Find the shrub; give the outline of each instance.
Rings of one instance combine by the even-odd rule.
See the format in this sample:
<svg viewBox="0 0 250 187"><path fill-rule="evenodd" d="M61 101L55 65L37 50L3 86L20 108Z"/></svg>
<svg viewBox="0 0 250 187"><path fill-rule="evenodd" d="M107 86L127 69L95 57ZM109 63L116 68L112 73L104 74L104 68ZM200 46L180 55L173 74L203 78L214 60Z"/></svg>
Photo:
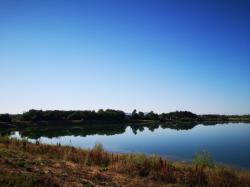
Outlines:
<svg viewBox="0 0 250 187"><path fill-rule="evenodd" d="M93 148L94 151L100 152L104 152L104 148L102 144L100 143L96 143Z"/></svg>
<svg viewBox="0 0 250 187"><path fill-rule="evenodd" d="M200 167L205 168L203 167L208 167L210 168L214 166L214 163L210 154L208 151L203 151L201 152L196 154L193 159L193 163L197 168L197 166Z"/></svg>

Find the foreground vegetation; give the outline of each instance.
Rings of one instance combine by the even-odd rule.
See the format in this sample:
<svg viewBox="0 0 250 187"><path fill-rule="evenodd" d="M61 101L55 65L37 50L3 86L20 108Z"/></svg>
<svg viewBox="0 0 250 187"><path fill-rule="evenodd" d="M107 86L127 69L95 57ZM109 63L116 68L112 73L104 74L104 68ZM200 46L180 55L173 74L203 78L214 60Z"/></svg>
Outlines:
<svg viewBox="0 0 250 187"><path fill-rule="evenodd" d="M240 186L245 187L250 186L250 172L231 169L228 167L215 165L212 160L209 154L205 152L196 155L192 164L187 164L176 162L171 162L160 157L156 156L147 156L140 154L115 154L105 152L101 144L97 144L92 150L84 150L66 146L41 144L37 142L33 144L23 140L10 139L7 137L0 137L0 186L59 186L114 186L132 186L153 186L192 186L225 187Z"/></svg>
<svg viewBox="0 0 250 187"><path fill-rule="evenodd" d="M250 115L243 115L239 116L235 115L198 115L188 111L179 111L167 113L157 114L152 111L148 113L138 112L135 110L130 114L126 114L125 112L118 110L114 110L110 109L104 110L100 109L99 111L92 111L88 110L82 111L71 111L49 110L45 111L39 110L30 110L21 114L14 115L6 114L0 114L0 122L13 123L36 122L60 121L75 122L92 122L102 121L105 122L120 122L118 123L127 122L187 122L194 122L198 123L203 122L227 122L231 121L236 122L244 121L246 122L250 122Z"/></svg>

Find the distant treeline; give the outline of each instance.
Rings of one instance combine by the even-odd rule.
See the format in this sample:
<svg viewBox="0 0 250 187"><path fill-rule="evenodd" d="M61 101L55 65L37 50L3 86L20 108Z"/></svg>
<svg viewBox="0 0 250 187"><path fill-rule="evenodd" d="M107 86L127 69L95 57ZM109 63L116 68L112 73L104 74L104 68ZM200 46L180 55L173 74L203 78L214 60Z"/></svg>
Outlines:
<svg viewBox="0 0 250 187"><path fill-rule="evenodd" d="M152 121L164 122L175 121L193 121L197 122L202 121L250 121L250 115L244 115L240 116L236 115L198 115L188 111L178 111L167 113L157 114L152 111L148 113L134 111L130 114L126 114L126 113L120 110L115 110L109 109L105 110L101 109L97 111L92 111L88 110L82 111L73 111L51 110L45 110L47 111L40 110L36 110L32 109L22 114L13 115L9 114L0 114L0 122L30 122L53 121L105 121L124 122L147 121L151 120Z"/></svg>

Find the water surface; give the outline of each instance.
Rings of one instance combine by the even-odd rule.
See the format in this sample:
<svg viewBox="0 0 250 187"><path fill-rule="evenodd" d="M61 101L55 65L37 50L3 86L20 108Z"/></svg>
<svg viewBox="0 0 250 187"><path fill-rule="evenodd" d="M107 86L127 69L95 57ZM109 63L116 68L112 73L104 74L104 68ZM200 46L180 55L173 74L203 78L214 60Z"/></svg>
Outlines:
<svg viewBox="0 0 250 187"><path fill-rule="evenodd" d="M106 150L114 152L128 153L137 152L148 154L157 154L173 160L178 160L191 161L195 153L205 150L209 151L213 158L216 162L228 164L239 167L250 168L250 124L242 123L230 123L228 124L204 125L190 125L178 130L171 126L171 127L164 125L154 125L147 127L143 127L140 125L135 126L106 125L79 126L71 127L29 129L16 131L12 131L12 136L17 138L26 137L31 141L38 139L43 143L69 145L82 148L92 148L96 142L101 142Z"/></svg>

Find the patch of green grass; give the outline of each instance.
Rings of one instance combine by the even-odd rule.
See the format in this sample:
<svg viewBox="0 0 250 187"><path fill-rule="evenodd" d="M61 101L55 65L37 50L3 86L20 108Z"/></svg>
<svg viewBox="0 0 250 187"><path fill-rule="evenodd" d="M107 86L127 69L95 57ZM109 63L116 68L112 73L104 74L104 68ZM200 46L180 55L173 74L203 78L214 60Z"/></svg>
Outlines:
<svg viewBox="0 0 250 187"><path fill-rule="evenodd" d="M22 167L26 169L28 169L32 167L32 165L26 161L24 160L17 160L16 164L18 167Z"/></svg>

